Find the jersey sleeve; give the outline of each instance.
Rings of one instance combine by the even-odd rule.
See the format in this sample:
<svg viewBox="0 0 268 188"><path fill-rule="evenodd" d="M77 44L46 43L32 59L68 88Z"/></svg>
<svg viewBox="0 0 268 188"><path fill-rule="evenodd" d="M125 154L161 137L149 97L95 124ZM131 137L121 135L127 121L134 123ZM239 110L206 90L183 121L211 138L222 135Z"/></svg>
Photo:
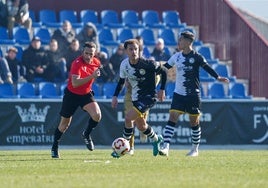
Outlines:
<svg viewBox="0 0 268 188"><path fill-rule="evenodd" d="M80 75L80 68L79 63L75 61L76 62L73 62L71 67L70 74L73 75Z"/></svg>
<svg viewBox="0 0 268 188"><path fill-rule="evenodd" d="M174 54L169 58L170 59L166 62L172 67L175 65L177 57L180 55L180 52L178 52Z"/></svg>
<svg viewBox="0 0 268 188"><path fill-rule="evenodd" d="M126 71L125 73L126 69L125 71L126 67L126 64L128 60L126 59L125 59L121 62L120 66L119 73L120 78L124 78L125 80L126 76Z"/></svg>

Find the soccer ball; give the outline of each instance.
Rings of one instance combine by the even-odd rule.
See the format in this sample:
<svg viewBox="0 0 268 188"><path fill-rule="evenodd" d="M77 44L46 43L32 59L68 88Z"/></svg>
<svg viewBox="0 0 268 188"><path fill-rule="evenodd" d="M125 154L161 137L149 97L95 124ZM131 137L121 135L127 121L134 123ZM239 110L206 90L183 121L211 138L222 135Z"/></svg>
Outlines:
<svg viewBox="0 0 268 188"><path fill-rule="evenodd" d="M120 137L118 138L117 138L113 141L112 145L112 149L120 156L122 156L126 154L130 149L129 141L124 138Z"/></svg>

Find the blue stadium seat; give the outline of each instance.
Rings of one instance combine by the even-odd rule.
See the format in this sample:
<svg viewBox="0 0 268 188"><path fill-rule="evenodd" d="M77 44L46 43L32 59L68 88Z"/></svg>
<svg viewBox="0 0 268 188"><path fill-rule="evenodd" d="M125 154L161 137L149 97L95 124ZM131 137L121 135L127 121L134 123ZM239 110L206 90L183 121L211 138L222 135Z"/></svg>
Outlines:
<svg viewBox="0 0 268 188"><path fill-rule="evenodd" d="M151 57L151 53L149 48L148 47L144 45L143 48L143 54L142 55L146 58L150 58Z"/></svg>
<svg viewBox="0 0 268 188"><path fill-rule="evenodd" d="M113 82L106 82L108 83L104 83L102 87L102 91L104 98L108 98L108 99L113 97L114 92L117 85L117 83Z"/></svg>
<svg viewBox="0 0 268 188"><path fill-rule="evenodd" d="M19 98L19 96L15 94L15 89L13 84L3 83L4 84L0 84L0 98Z"/></svg>
<svg viewBox="0 0 268 188"><path fill-rule="evenodd" d="M202 55L208 60L214 59L211 48L207 46L201 46L197 51Z"/></svg>
<svg viewBox="0 0 268 188"><path fill-rule="evenodd" d="M41 27L42 25L42 24L39 20L38 22L36 18L35 11L33 10L29 10L29 15L32 21L32 27L35 27L33 28L37 27Z"/></svg>
<svg viewBox="0 0 268 188"><path fill-rule="evenodd" d="M114 40L113 34L111 30L109 29L103 29L99 31L98 34L100 43L105 46L106 45L113 46L117 46L118 44L118 42Z"/></svg>
<svg viewBox="0 0 268 188"><path fill-rule="evenodd" d="M61 98L61 94L60 96L57 91L57 87L55 83L47 82L40 82L39 85L38 90L39 88L39 96L40 94L42 98Z"/></svg>
<svg viewBox="0 0 268 188"><path fill-rule="evenodd" d="M0 27L0 44L3 45L11 45L15 44L15 39L11 39L9 38L7 28L3 27Z"/></svg>
<svg viewBox="0 0 268 188"><path fill-rule="evenodd" d="M186 23L182 23L180 17L179 12L178 12L174 10L166 10L168 11L163 11L162 13L162 17L163 23L164 25L170 28L176 28L181 30L185 28L186 27Z"/></svg>
<svg viewBox="0 0 268 188"><path fill-rule="evenodd" d="M193 45L195 48L203 46L203 42L200 40L196 39L193 43Z"/></svg>
<svg viewBox="0 0 268 188"><path fill-rule="evenodd" d="M142 23L140 23L139 16L138 12L137 12L133 10L123 10L121 13L121 15L122 23L126 26L133 29L142 28L144 27Z"/></svg>
<svg viewBox="0 0 268 188"><path fill-rule="evenodd" d="M177 44L177 39L176 41L175 35L172 29L171 29L165 28L167 29L163 29L159 30L158 35L158 37L163 39L165 43L165 45L172 46L176 46Z"/></svg>
<svg viewBox="0 0 268 188"><path fill-rule="evenodd" d="M71 24L73 28L78 28L83 26L83 24L78 21L78 19L77 12L73 10L60 10L59 13L59 20L60 22L64 22L66 20L70 21Z"/></svg>
<svg viewBox="0 0 268 188"><path fill-rule="evenodd" d="M227 66L228 65L222 64L216 64L212 65L212 66L217 73L221 76L223 77L227 77L231 82L235 82L236 81L236 77L235 76L231 76L229 72L229 70Z"/></svg>
<svg viewBox="0 0 268 188"><path fill-rule="evenodd" d="M211 76L202 68L200 68L199 74L199 78L201 82L214 82L215 80L215 78Z"/></svg>
<svg viewBox="0 0 268 188"><path fill-rule="evenodd" d="M117 85L117 83L115 82L107 82L105 83L104 83L102 87L102 91L103 97L109 99L113 97L114 92ZM119 95L118 98L122 98L123 97L125 92L125 88L124 88Z"/></svg>
<svg viewBox="0 0 268 188"><path fill-rule="evenodd" d="M144 41L144 44L148 46L156 45L154 44L156 43L154 33L152 29L146 28L140 28L142 29L138 29L138 35L142 37Z"/></svg>
<svg viewBox="0 0 268 188"><path fill-rule="evenodd" d="M101 52L105 52L108 56L109 57L110 57L110 53L108 49L109 48L104 47L106 46L101 46L100 49Z"/></svg>
<svg viewBox="0 0 268 188"><path fill-rule="evenodd" d="M101 85L98 84L94 82L92 86L92 89L94 93L94 98L97 98L100 99L105 97L102 95L102 89Z"/></svg>
<svg viewBox="0 0 268 188"><path fill-rule="evenodd" d="M60 95L63 96L64 95L64 91L67 85L67 83L64 83L60 84L59 88L60 86Z"/></svg>
<svg viewBox="0 0 268 188"><path fill-rule="evenodd" d="M43 9L39 11L39 20L42 24L43 25L44 25L50 28L60 28L62 24L62 23L57 20L56 12L52 10L47 9Z"/></svg>
<svg viewBox="0 0 268 188"><path fill-rule="evenodd" d="M48 29L46 28L34 28L34 36L38 36L41 40L41 43L44 44L49 44L49 43L51 39L51 35Z"/></svg>
<svg viewBox="0 0 268 188"><path fill-rule="evenodd" d="M229 96L234 99L252 99L252 96L247 94L247 92L244 84L242 83L232 83L234 84L230 84L229 87Z"/></svg>
<svg viewBox="0 0 268 188"><path fill-rule="evenodd" d="M145 26L151 28L164 28L164 26L160 21L159 15L157 11L151 10L143 10L141 14L142 18L142 22L144 25Z"/></svg>
<svg viewBox="0 0 268 188"><path fill-rule="evenodd" d="M101 25L98 17L98 12L94 10L90 10L86 9L85 10L81 10L80 13L80 20L84 25L88 22L89 22L93 23L96 27L97 29L101 29L103 28L102 23Z"/></svg>
<svg viewBox="0 0 268 188"><path fill-rule="evenodd" d="M36 91L35 86L33 83L25 82L27 83L18 83L17 86L17 92L20 98L41 98L41 96L40 95L36 95Z"/></svg>
<svg viewBox="0 0 268 188"><path fill-rule="evenodd" d="M27 29L23 27L21 27L17 26L19 27L14 27L13 30L13 38L15 39L16 43L19 43L21 45L28 45L30 42L30 35Z"/></svg>
<svg viewBox="0 0 268 188"><path fill-rule="evenodd" d="M107 27L112 29L113 28L123 28L123 24L122 23L119 19L118 13L116 11L112 10L102 10L100 14L101 22L104 25L102 26L107 26Z"/></svg>
<svg viewBox="0 0 268 188"><path fill-rule="evenodd" d="M215 82L210 84L209 84L208 88L208 92L207 96L211 99L228 99L231 98L227 95L226 95L225 91L224 86L222 83Z"/></svg>
<svg viewBox="0 0 268 188"><path fill-rule="evenodd" d="M134 38L134 36L132 30L128 28L123 28L125 29L118 29L117 40L119 43L124 43L125 40L129 39Z"/></svg>

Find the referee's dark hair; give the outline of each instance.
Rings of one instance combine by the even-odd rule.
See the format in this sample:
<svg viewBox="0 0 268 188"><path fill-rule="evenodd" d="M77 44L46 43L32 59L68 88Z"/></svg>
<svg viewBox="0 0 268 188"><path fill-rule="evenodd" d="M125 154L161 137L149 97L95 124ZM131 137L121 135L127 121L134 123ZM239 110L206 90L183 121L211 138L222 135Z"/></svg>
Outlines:
<svg viewBox="0 0 268 188"><path fill-rule="evenodd" d="M96 44L93 42L85 42L83 46L84 49L86 47L91 48L95 48L96 50Z"/></svg>

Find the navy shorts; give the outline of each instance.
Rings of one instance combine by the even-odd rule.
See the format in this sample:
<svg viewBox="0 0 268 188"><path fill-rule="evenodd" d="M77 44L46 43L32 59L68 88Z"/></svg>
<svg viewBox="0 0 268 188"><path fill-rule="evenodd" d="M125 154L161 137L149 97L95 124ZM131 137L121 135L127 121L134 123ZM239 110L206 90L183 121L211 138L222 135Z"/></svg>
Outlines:
<svg viewBox="0 0 268 188"><path fill-rule="evenodd" d="M142 97L140 97L137 101L133 101L133 105L139 112L144 113L148 110L154 106L157 100L156 101L156 97L153 97L149 95Z"/></svg>
<svg viewBox="0 0 268 188"><path fill-rule="evenodd" d="M64 91L64 94L61 108L60 115L63 117L68 118L72 116L75 112L76 110L79 106L83 109L84 106L92 102L95 102L94 96L94 92L93 91L85 95L78 95L71 92L66 88Z"/></svg>
<svg viewBox="0 0 268 188"><path fill-rule="evenodd" d="M174 92L173 99L172 98L171 109L169 110L174 110L188 113L192 115L196 115L202 113L200 112L201 104L200 96L196 95L188 96L183 96L178 94Z"/></svg>

